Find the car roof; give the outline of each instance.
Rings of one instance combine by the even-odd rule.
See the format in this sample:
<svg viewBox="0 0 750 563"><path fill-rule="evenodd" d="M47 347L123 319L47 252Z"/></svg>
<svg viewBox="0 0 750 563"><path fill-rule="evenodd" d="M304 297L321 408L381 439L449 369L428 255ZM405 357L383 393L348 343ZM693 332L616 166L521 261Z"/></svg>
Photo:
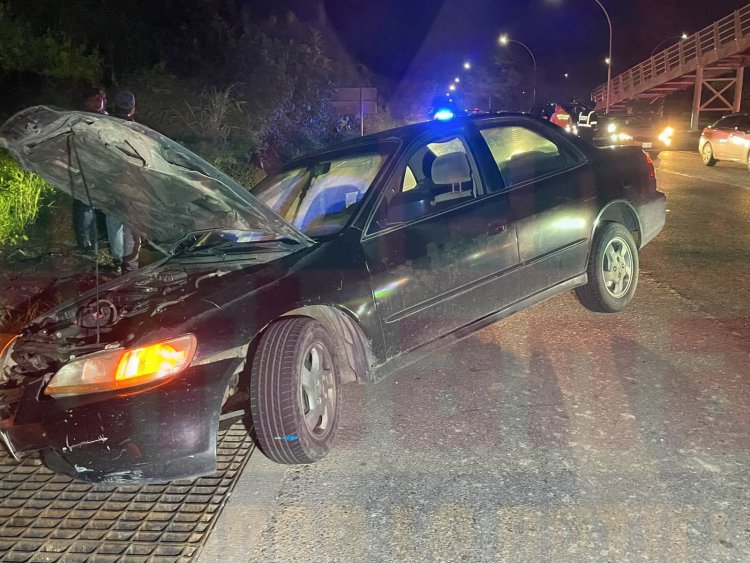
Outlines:
<svg viewBox="0 0 750 563"><path fill-rule="evenodd" d="M431 120L407 125L360 137L334 143L304 155L284 164L283 169L285 170L299 166L307 161L315 159L325 154L357 149L369 145L398 141L408 144L416 138L426 133L469 123L480 123L485 121L489 122L500 117L513 117L548 123L540 118L524 112L500 112L480 114L472 114L456 117L447 121Z"/></svg>

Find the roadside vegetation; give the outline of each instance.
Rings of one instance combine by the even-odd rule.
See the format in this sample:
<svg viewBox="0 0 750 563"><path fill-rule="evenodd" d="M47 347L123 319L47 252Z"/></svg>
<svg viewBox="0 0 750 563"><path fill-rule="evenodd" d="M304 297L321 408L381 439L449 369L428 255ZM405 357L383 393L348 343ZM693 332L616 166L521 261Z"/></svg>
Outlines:
<svg viewBox="0 0 750 563"><path fill-rule="evenodd" d="M37 219L42 207L51 203L53 188L37 175L20 169L14 160L5 151L0 151L0 246L15 246L29 239L28 231Z"/></svg>

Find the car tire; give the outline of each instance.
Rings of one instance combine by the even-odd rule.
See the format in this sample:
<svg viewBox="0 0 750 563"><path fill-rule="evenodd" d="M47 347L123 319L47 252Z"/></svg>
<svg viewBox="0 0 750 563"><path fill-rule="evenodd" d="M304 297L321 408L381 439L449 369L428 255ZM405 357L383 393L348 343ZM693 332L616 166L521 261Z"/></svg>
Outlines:
<svg viewBox="0 0 750 563"><path fill-rule="evenodd" d="M749 152L746 159L746 165L749 172L750 172L750 152Z"/></svg>
<svg viewBox="0 0 750 563"><path fill-rule="evenodd" d="M325 327L313 319L305 317L291 317L282 319L272 324L263 335L253 361L251 377L251 412L257 445L270 460L284 464L301 464L317 462L326 455L333 441L337 428L338 406L338 373L334 359L334 340Z"/></svg>
<svg viewBox="0 0 750 563"><path fill-rule="evenodd" d="M707 142L703 146L701 154L702 160L705 165L710 167L715 165L717 161L714 157L714 155L711 144Z"/></svg>
<svg viewBox="0 0 750 563"><path fill-rule="evenodd" d="M576 289L576 294L580 302L588 309L595 312L610 313L619 312L629 304L635 292L638 280L639 264L638 251L632 235L625 227L618 223L606 222L595 232L590 253L587 269L588 283Z"/></svg>

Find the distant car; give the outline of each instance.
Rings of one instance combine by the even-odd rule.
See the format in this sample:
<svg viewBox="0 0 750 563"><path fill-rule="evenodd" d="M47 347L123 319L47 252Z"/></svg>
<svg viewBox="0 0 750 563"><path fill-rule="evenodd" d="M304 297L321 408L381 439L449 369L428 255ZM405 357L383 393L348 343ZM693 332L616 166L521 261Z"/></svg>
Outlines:
<svg viewBox="0 0 750 563"><path fill-rule="evenodd" d="M594 143L598 145L612 145L637 146L648 152L653 156L671 147L675 129L659 115L650 113L630 114L622 114L610 113L599 116L597 127L594 137Z"/></svg>
<svg viewBox="0 0 750 563"><path fill-rule="evenodd" d="M699 142L699 149L704 165L713 166L720 160L739 162L746 165L750 172L750 113L737 113L725 116L703 130Z"/></svg>
<svg viewBox="0 0 750 563"><path fill-rule="evenodd" d="M311 463L326 455L336 432L343 383L373 382L501 318L574 288L581 304L596 312L617 312L629 305L637 286L640 250L659 233L665 221L665 197L657 190L653 163L640 149L601 150L527 114L499 114L420 123L345 142L296 160L248 191L180 145L142 125L95 114L36 107L19 112L0 128L0 142L25 168L37 172L60 189L125 222L167 252L165 259L109 282L34 319L0 355L0 437L12 453L40 450L51 469L84 480L116 483L161 481L212 473L216 467L216 434L221 425L249 416L260 451L279 463Z"/></svg>

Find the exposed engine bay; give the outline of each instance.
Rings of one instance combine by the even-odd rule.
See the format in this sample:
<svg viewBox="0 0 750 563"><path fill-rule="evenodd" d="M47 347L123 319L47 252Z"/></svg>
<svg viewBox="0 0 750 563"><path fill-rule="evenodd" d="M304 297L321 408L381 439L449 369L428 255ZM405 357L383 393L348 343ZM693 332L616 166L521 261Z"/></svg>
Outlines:
<svg viewBox="0 0 750 563"><path fill-rule="evenodd" d="M138 327L148 322L165 310L188 299L205 280L221 276L231 271L202 268L198 270L172 267L158 267L148 271L141 271L135 276L90 292L84 297L52 310L29 325L14 343L0 378L0 390L24 384L28 377L50 376L64 364L76 357L106 349L125 346L140 332Z"/></svg>

